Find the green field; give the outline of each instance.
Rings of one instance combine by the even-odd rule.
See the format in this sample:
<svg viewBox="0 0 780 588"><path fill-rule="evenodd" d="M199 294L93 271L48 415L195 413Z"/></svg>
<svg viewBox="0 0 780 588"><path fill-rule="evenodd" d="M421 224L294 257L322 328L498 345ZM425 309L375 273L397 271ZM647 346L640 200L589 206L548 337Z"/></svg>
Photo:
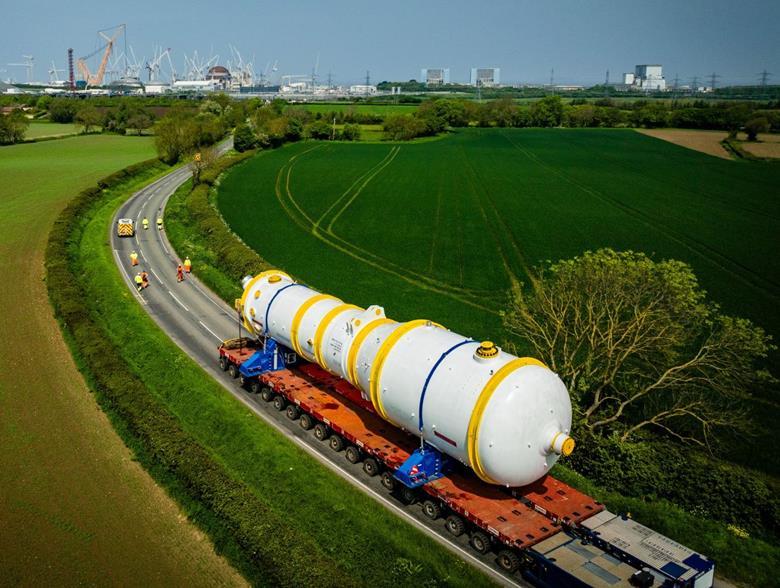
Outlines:
<svg viewBox="0 0 780 588"><path fill-rule="evenodd" d="M30 139L57 136L65 136L79 133L80 127L73 123L63 123L37 122L31 122L25 134L25 138Z"/></svg>
<svg viewBox="0 0 780 588"><path fill-rule="evenodd" d="M306 103L304 104L293 104L292 107L302 107L311 112L315 113L319 112L323 113L338 112L350 112L358 114L376 114L384 116L391 114L406 114L414 112L418 107L417 105L399 104L362 104L340 103Z"/></svg>
<svg viewBox="0 0 780 588"><path fill-rule="evenodd" d="M712 297L729 312L751 318L774 334L780 334L780 241L775 233L780 210L777 194L780 166L722 160L626 130L471 129L435 142L414 144L298 144L261 155L238 167L223 180L217 203L230 226L268 261L288 270L314 286L361 305L382 303L391 317L403 320L429 318L475 338L502 338L499 313L512 280L526 281L528 270L549 259L567 258L593 248L632 249L689 262ZM777 410L774 402L754 409L763 426L759 441L767 441ZM764 467L776 474L780 460L768 456Z"/></svg>
<svg viewBox="0 0 780 588"><path fill-rule="evenodd" d="M54 219L70 198L108 174L155 155L151 138L93 136L0 148L0 262L4 280L0 298L0 456L0 585L149 584L242 585L242 578L215 554L210 542L183 518L179 508L135 461L97 405L76 368L51 312L44 282L43 252Z"/></svg>

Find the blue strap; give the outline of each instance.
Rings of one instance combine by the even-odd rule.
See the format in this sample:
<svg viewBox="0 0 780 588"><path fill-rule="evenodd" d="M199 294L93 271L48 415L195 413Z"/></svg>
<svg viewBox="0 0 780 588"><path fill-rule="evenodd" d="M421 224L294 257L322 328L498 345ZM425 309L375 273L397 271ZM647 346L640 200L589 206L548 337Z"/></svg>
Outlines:
<svg viewBox="0 0 780 588"><path fill-rule="evenodd" d="M450 348L442 354L432 367L426 379L421 393L418 412L419 416L419 431L423 431L424 420L423 419L423 408L424 400L430 380L431 380L436 370L447 356L458 348L468 343L473 343L474 339L466 339Z"/></svg>
<svg viewBox="0 0 780 588"><path fill-rule="evenodd" d="M268 334L268 321L270 309L273 303L279 294L288 288L295 286L301 286L302 284L295 283L291 283L276 291L276 292L270 301L266 309L264 324L264 336Z"/></svg>

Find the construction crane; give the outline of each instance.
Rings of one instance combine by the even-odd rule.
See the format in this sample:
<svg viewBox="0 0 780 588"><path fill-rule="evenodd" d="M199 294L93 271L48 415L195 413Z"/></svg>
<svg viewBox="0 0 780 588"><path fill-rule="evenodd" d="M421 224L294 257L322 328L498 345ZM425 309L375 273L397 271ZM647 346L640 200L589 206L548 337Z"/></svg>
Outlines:
<svg viewBox="0 0 780 588"><path fill-rule="evenodd" d="M114 45L117 39L125 33L126 24L122 24L115 27L98 31L98 35L107 42L102 46L91 53L78 59L77 66L88 86L94 86L102 84L109 58L113 50ZM104 51L97 72L93 75L90 71L87 62L88 59L101 52ZM114 31L112 37L105 33Z"/></svg>
<svg viewBox="0 0 780 588"><path fill-rule="evenodd" d="M25 61L24 63L9 63L6 65L17 67L23 67L27 69L27 84L33 84L34 57L31 55L21 55Z"/></svg>

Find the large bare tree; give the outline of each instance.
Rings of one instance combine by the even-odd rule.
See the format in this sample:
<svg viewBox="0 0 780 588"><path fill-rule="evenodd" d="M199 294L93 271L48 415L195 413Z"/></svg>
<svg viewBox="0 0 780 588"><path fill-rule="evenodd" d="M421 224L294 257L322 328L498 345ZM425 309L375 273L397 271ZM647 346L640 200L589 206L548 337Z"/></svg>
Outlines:
<svg viewBox="0 0 780 588"><path fill-rule="evenodd" d="M602 249L570 260L557 262L537 272L526 291L516 286L503 322L512 335L531 344L537 355L559 374L570 390L580 425L595 433L617 433L624 442L643 429L653 427L686 442L709 446L713 432L722 427L744 431L748 423L740 402L759 383L772 378L757 366L772 347L764 331L747 320L723 315L717 306L708 302L690 266L678 261L655 261L643 254Z"/></svg>

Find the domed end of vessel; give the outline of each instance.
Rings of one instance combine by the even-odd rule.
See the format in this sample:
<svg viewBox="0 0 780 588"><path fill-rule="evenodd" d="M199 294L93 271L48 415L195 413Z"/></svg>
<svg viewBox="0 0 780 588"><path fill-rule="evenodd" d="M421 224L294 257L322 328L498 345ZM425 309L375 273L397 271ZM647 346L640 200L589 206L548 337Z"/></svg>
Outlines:
<svg viewBox="0 0 780 588"><path fill-rule="evenodd" d="M557 454L566 457L572 453L576 444L574 439L562 432L560 432L555 435L551 444L551 450Z"/></svg>

